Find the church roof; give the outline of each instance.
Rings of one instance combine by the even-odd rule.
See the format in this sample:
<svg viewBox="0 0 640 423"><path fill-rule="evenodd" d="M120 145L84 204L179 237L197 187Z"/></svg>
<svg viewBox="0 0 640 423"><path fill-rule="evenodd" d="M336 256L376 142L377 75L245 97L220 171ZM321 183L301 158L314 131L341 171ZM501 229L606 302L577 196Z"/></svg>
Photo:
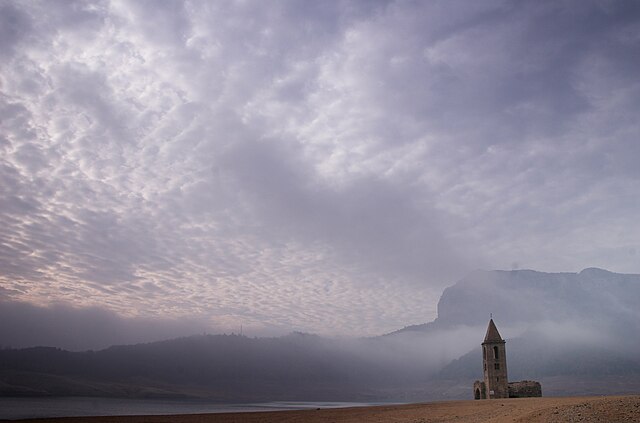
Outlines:
<svg viewBox="0 0 640 423"><path fill-rule="evenodd" d="M490 319L489 323L485 337L484 342L504 342L504 341L501 337L493 321L493 319Z"/></svg>

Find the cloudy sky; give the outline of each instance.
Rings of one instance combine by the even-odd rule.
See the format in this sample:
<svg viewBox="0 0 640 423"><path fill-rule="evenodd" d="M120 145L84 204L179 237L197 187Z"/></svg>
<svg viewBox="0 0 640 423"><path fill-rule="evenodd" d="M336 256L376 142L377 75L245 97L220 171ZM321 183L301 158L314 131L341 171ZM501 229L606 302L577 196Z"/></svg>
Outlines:
<svg viewBox="0 0 640 423"><path fill-rule="evenodd" d="M232 0L226 1L0 1L0 296L4 308L36 318L46 311L107 321L170 322L174 331L237 331L240 325L251 335L277 334L297 330L333 335L373 335L433 319L441 290L473 269L527 269L574 272L592 266L628 273L640 273L640 118L640 1L293 1Z"/></svg>

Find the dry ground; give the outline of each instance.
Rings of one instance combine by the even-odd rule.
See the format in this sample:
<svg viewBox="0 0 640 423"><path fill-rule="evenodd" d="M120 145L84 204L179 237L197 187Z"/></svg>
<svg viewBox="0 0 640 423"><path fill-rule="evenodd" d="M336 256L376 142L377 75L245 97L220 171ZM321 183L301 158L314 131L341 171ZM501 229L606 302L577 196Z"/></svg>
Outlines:
<svg viewBox="0 0 640 423"><path fill-rule="evenodd" d="M470 401L454 401L406 405L296 411L287 411L188 415L73 418L31 420L31 422L70 423L88 422L93 423L170 423L269 423L274 422L297 423L351 423L362 422L385 423L418 423L453 422L457 423L486 422L494 423L533 422L557 423L572 422L640 422L640 396L579 397L555 397Z"/></svg>

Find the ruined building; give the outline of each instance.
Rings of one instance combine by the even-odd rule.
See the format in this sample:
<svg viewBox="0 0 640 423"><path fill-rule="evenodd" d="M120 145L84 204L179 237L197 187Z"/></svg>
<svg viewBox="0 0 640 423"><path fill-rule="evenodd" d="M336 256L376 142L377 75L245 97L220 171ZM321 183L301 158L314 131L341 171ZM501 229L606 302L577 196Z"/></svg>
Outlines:
<svg viewBox="0 0 640 423"><path fill-rule="evenodd" d="M519 397L538 397L542 396L540 383L533 381L508 382L505 342L501 337L492 319L490 319L485 338L482 345L484 381L474 381L474 399L518 398Z"/></svg>

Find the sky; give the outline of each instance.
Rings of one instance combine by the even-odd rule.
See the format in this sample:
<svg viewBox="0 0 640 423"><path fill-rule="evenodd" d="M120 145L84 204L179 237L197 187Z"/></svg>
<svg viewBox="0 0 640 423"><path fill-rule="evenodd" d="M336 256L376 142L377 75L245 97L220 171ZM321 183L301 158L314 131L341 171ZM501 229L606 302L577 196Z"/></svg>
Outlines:
<svg viewBox="0 0 640 423"><path fill-rule="evenodd" d="M171 1L1 1L0 13L0 305L16 324L31 320L55 337L65 330L127 331L128 341L193 332L239 332L259 336L301 331L336 336L371 336L434 319L442 290L475 269L527 269L574 272L593 266L624 273L640 273L640 139L640 3L636 1L307 1L303 0Z"/></svg>

